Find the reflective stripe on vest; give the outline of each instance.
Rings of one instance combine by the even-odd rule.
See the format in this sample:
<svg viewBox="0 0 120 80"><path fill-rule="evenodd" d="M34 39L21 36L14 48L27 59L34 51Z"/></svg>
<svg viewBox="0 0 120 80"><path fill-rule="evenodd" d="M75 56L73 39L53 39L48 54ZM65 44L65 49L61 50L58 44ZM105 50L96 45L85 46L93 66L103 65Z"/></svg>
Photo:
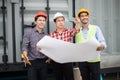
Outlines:
<svg viewBox="0 0 120 80"><path fill-rule="evenodd" d="M78 34L77 32L75 39L77 44L78 43L83 43L88 41L91 37L95 37L96 30L96 26L94 25L90 25L87 35L86 39L84 39L82 31L82 28ZM100 56L98 59L94 60L90 60L87 62L99 62L100 60Z"/></svg>

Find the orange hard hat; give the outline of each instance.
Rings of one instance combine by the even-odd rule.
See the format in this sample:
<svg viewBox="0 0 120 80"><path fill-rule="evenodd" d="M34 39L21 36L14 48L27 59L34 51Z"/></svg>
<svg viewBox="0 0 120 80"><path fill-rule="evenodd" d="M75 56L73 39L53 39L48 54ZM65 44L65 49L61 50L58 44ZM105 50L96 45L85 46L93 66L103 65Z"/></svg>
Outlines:
<svg viewBox="0 0 120 80"><path fill-rule="evenodd" d="M83 8L84 9L80 9L77 14L78 18L80 14L83 13L87 13L89 17L90 14L88 10Z"/></svg>
<svg viewBox="0 0 120 80"><path fill-rule="evenodd" d="M35 19L40 16L46 17L44 18L47 19L47 15L42 11L41 11L37 13L34 18Z"/></svg>

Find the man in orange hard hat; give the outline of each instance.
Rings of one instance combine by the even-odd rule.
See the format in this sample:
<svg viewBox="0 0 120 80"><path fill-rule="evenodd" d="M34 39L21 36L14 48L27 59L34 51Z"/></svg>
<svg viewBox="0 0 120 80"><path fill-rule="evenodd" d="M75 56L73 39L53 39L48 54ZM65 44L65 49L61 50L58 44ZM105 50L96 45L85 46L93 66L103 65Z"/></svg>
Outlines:
<svg viewBox="0 0 120 80"><path fill-rule="evenodd" d="M46 35L44 31L43 33L43 30L45 26L47 18L47 15L43 12L41 11L39 12L35 15L34 20L36 25L35 27L25 31L23 38L22 47L22 56L24 60L27 65L28 69L28 80L47 80L47 65L46 63L48 62L48 58L46 56L39 52L40 48L36 47L37 42L41 39Z"/></svg>
<svg viewBox="0 0 120 80"><path fill-rule="evenodd" d="M105 49L106 47L106 42L103 35L101 30L97 25L93 25L89 24L89 20L90 14L88 10L86 9L81 9L79 10L77 15L80 20L82 24L82 26L79 33L76 34L76 43L81 43L85 42L89 40L93 37L96 38L96 39L100 44L97 48L96 50L99 51L101 51ZM99 55L98 59L94 60L90 60L85 62L79 62L79 67L81 72L82 78L84 80L100 80L100 57Z"/></svg>

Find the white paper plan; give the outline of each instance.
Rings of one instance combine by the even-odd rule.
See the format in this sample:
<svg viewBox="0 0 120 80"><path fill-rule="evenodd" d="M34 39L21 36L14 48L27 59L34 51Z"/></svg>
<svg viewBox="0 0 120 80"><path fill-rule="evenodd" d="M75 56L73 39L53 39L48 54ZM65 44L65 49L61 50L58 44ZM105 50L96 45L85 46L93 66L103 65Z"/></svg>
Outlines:
<svg viewBox="0 0 120 80"><path fill-rule="evenodd" d="M100 45L98 41L94 38L91 38L88 42L82 43L77 44L73 43L66 42L58 39L52 38L48 36L46 36L42 38L37 44L37 46L41 48L40 52L42 52L42 53L50 58L56 62L61 63L75 62L79 62L91 60L97 59L100 55L100 51L96 51L97 47Z"/></svg>

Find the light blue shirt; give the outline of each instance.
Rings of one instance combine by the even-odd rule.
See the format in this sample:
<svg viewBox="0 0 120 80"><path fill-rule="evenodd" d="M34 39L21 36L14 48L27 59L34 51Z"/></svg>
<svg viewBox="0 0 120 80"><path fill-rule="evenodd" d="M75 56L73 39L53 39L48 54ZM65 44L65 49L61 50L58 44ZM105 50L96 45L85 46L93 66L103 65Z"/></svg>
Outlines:
<svg viewBox="0 0 120 80"><path fill-rule="evenodd" d="M105 49L107 47L106 42L101 30L97 25L96 27L96 31L95 36L99 43L104 45ZM90 24L89 24L87 29L83 29L85 30L82 29L82 33L83 31L82 35L83 33L83 38L86 39L87 38L87 34L90 27Z"/></svg>

